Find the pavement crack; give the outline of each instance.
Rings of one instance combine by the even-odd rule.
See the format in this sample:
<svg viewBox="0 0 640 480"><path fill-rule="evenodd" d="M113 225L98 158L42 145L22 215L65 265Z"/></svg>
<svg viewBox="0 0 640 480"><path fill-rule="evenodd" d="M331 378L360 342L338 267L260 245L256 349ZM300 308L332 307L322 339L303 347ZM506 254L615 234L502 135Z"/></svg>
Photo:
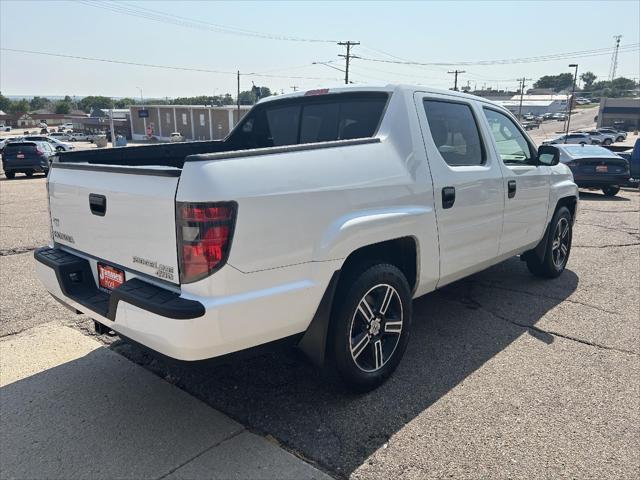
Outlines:
<svg viewBox="0 0 640 480"><path fill-rule="evenodd" d="M598 306L572 299L568 298L564 298L547 295L539 293L534 293L513 288L506 287L488 282L478 282L478 285L522 294L534 297L540 297L552 300L563 302L567 302L583 306L594 309L601 312L610 314L619 315L621 312L614 311L610 311Z"/></svg>
<svg viewBox="0 0 640 480"><path fill-rule="evenodd" d="M577 221L577 225L583 226L589 226L601 228L611 231L619 231L617 232L628 234L632 236L638 236L639 232L638 228L626 227L614 227L610 226L591 223Z"/></svg>
<svg viewBox="0 0 640 480"><path fill-rule="evenodd" d="M6 249L0 249L0 257L20 254L32 251L40 247L41 245L37 246L32 246L18 247Z"/></svg>
<svg viewBox="0 0 640 480"><path fill-rule="evenodd" d="M634 243L622 244L616 244L594 245L575 245L577 244L572 245L572 248L595 248L599 249L608 248L619 248L635 246L640 246L640 242L632 242Z"/></svg>
<svg viewBox="0 0 640 480"><path fill-rule="evenodd" d="M471 292L472 285L469 285L469 291L465 297L461 299L448 297L450 301L456 302L466 307L470 307L481 310L496 318L505 322L521 328L539 333L556 337L604 350L615 351L615 352L628 354L640 357L639 353L629 350L613 347L583 339L551 330L547 330L533 325L524 324L511 319L505 316L486 308L483 304L472 297Z"/></svg>
<svg viewBox="0 0 640 480"><path fill-rule="evenodd" d="M157 478L157 480L161 480L167 477L182 467L196 459L204 454L209 451L215 448L225 442L234 438L244 432L246 429L242 428L225 439L223 439L208 447L186 460L177 466L171 469L166 473Z"/></svg>

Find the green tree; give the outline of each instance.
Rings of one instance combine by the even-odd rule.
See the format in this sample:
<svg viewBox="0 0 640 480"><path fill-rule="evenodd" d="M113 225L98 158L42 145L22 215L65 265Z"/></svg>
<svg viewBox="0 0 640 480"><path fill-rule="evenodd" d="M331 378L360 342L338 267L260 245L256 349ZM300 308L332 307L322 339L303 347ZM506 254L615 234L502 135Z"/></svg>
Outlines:
<svg viewBox="0 0 640 480"><path fill-rule="evenodd" d="M130 107L132 105L136 105L136 100L132 98L126 97L114 101L114 108L118 108L121 109Z"/></svg>
<svg viewBox="0 0 640 480"><path fill-rule="evenodd" d="M545 88L552 89L557 92L567 89L571 88L573 84L573 75L570 73L562 73L557 75L549 75L541 77L534 83L534 88Z"/></svg>
<svg viewBox="0 0 640 480"><path fill-rule="evenodd" d="M36 96L34 97L33 97L29 103L30 107L30 110L37 110L42 109L49 108L51 103L49 99L42 97Z"/></svg>
<svg viewBox="0 0 640 480"><path fill-rule="evenodd" d="M30 108L29 102L25 99L20 99L22 100L12 102L10 108L9 107L10 112L15 113L19 113L28 112Z"/></svg>
<svg viewBox="0 0 640 480"><path fill-rule="evenodd" d="M55 104L55 113L58 114L69 114L71 110L71 104L68 102L62 101L60 101Z"/></svg>
<svg viewBox="0 0 640 480"><path fill-rule="evenodd" d="M78 103L78 108L86 112L86 113L90 113L92 108L99 109L107 109L112 107L112 100L110 97L100 96L88 96L81 99Z"/></svg>
<svg viewBox="0 0 640 480"><path fill-rule="evenodd" d="M586 73L581 74L579 78L583 81L583 88L586 90L590 90L597 77L593 72L589 71L585 72Z"/></svg>
<svg viewBox="0 0 640 480"><path fill-rule="evenodd" d="M0 93L0 110L4 111L5 113L10 111L12 102L11 101L11 100Z"/></svg>

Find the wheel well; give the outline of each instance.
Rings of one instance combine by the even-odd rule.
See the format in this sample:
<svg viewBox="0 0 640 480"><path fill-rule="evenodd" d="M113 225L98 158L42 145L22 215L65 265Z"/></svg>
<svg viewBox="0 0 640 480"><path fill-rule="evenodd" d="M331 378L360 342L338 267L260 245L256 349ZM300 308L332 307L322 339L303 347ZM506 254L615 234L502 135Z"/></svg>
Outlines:
<svg viewBox="0 0 640 480"><path fill-rule="evenodd" d="M395 266L402 271L406 278L412 292L417 285L417 245L416 240L412 237L403 237L369 245L360 248L351 253L345 260L342 267L342 274L352 271L360 265L367 262L380 262L389 263Z"/></svg>
<svg viewBox="0 0 640 480"><path fill-rule="evenodd" d="M567 207L570 212L573 220L575 217L577 202L577 198L573 196L565 197L558 200L556 210L562 206Z"/></svg>

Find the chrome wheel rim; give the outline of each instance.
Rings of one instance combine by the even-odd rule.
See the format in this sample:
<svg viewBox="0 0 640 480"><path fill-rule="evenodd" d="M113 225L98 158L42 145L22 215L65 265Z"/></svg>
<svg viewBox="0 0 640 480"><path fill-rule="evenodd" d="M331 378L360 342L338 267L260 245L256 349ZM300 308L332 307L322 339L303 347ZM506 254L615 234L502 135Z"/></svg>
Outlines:
<svg viewBox="0 0 640 480"><path fill-rule="evenodd" d="M554 233L552 245L552 260L557 269L563 268L567 258L569 249L570 237L569 235L570 227L569 221L563 217L558 222Z"/></svg>
<svg viewBox="0 0 640 480"><path fill-rule="evenodd" d="M400 339L403 326L403 308L400 296L396 289L388 284L378 284L368 290L358 303L352 318L349 332L350 350L352 359L358 368L365 372L374 372L381 369L392 358Z"/></svg>

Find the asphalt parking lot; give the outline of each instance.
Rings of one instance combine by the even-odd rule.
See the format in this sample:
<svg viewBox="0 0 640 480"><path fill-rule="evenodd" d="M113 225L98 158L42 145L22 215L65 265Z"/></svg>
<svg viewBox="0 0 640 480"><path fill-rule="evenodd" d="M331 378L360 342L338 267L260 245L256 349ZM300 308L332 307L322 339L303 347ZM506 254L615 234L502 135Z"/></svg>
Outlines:
<svg viewBox="0 0 640 480"><path fill-rule="evenodd" d="M566 272L556 280L537 280L516 257L416 301L411 342L396 374L378 390L365 395L353 395L328 382L295 351L287 349L255 357L222 363L176 364L113 337L100 337L109 348L239 422L253 432L270 437L298 456L311 461L336 478L571 478L638 478L640 460L640 192L625 189L615 198L582 191L571 256ZM44 178L11 180L0 178L0 336L7 337L53 322L93 336L89 318L74 315L49 297L35 277L32 250L49 241Z"/></svg>

